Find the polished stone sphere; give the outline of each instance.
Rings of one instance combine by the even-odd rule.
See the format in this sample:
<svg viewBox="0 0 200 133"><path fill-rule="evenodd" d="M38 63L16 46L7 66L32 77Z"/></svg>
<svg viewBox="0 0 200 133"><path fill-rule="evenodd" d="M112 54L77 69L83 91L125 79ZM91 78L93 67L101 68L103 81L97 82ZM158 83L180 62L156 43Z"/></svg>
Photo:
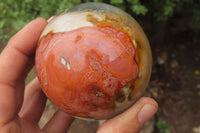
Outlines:
<svg viewBox="0 0 200 133"><path fill-rule="evenodd" d="M131 106L141 96L149 81L152 64L152 58L149 43L145 34L139 24L129 15L123 11L113 6L101 3L84 3L68 9L54 17L48 24L41 35L36 52L36 66L37 74L43 90L47 96L58 108L71 115L77 117L92 119L108 119L122 112Z"/></svg>

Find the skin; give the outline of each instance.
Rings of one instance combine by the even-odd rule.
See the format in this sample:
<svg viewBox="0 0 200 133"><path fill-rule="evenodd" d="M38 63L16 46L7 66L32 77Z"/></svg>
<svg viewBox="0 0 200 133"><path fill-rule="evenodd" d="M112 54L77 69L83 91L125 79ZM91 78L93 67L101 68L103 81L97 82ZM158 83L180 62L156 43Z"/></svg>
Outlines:
<svg viewBox="0 0 200 133"><path fill-rule="evenodd" d="M39 129L38 122L39 121L45 106L46 101L46 97L42 91L39 83L37 78L30 83L25 87L25 79L29 71L34 65L34 55L36 47L37 42L42 31L47 23L46 19L39 18L32 21L10 39L9 43L0 55L0 132L3 133L65 133L68 129L70 125L73 120L73 118L68 115L60 110L56 112L52 118L46 125L43 129ZM143 97L130 108L125 112L109 120L102 124L96 133L138 133L142 128L144 123L149 119L156 113L158 106L156 102L152 98Z"/></svg>

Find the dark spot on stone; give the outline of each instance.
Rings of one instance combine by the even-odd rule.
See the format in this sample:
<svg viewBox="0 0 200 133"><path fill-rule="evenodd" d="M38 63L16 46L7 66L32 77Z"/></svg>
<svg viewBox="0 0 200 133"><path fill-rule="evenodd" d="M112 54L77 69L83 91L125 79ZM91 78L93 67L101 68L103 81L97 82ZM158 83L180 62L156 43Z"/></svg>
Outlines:
<svg viewBox="0 0 200 133"><path fill-rule="evenodd" d="M101 90L95 86L93 86L92 89L95 93L97 97L101 97L105 98L106 96L103 92L99 91Z"/></svg>
<svg viewBox="0 0 200 133"><path fill-rule="evenodd" d="M115 95L115 98L117 102L122 103L124 100L125 102L126 96L125 98L125 94L123 90L124 89L121 89L117 91Z"/></svg>

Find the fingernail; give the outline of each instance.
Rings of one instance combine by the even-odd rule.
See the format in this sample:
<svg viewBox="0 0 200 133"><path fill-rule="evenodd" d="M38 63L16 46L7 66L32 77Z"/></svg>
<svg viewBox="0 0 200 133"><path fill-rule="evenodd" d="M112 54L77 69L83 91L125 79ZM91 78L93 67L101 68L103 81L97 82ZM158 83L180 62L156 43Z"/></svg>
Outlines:
<svg viewBox="0 0 200 133"><path fill-rule="evenodd" d="M146 104L146 106L145 104L139 112L138 115L138 119L139 121L142 125L150 119L157 111L157 109L154 105L150 104Z"/></svg>
<svg viewBox="0 0 200 133"><path fill-rule="evenodd" d="M51 16L47 21L48 23L56 16Z"/></svg>

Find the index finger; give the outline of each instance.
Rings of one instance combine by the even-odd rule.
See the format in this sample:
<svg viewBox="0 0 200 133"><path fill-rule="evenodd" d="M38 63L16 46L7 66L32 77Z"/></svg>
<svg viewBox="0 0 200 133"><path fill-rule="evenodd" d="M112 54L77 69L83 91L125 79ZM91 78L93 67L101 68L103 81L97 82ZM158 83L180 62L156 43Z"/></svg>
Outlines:
<svg viewBox="0 0 200 133"><path fill-rule="evenodd" d="M29 54L30 56L35 50L37 42L42 31L47 22L46 21L46 20L42 18L37 18L39 19L34 20L28 24L20 31L14 36L12 37L8 43L7 47L2 51L0 58L0 74L1 72L0 78L0 82L5 82L9 84L13 85L13 81L19 80L18 79L28 61Z"/></svg>
<svg viewBox="0 0 200 133"><path fill-rule="evenodd" d="M28 61L30 55L34 53L36 46L38 40L41 33L47 22L46 20L42 18L38 18L38 19L32 21L28 24L14 36L11 39L6 47L2 52L0 56L0 127L4 125L6 123L13 119L17 112L17 99L18 101L17 88L18 88L22 89L23 86L18 84L18 80L19 81Z"/></svg>

